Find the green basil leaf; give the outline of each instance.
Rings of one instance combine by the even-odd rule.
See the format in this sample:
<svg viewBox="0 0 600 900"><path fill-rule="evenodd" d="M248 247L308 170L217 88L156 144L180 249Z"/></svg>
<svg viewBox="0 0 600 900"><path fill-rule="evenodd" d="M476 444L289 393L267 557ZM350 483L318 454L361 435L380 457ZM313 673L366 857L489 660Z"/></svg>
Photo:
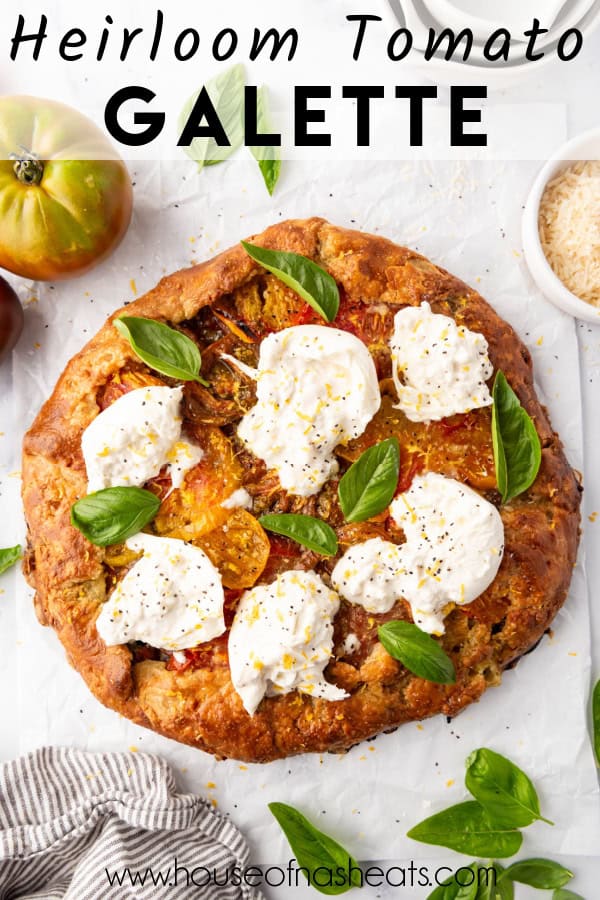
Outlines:
<svg viewBox="0 0 600 900"><path fill-rule="evenodd" d="M269 194L272 196L280 174L281 168L280 148L275 146L251 146L250 150L253 156L258 163L264 182ZM271 129L268 102L268 94L266 86L261 86L257 92L257 132L261 134L269 133Z"/></svg>
<svg viewBox="0 0 600 900"><path fill-rule="evenodd" d="M584 900L584 898L580 895L567 889L559 888L554 891L552 896L552 900Z"/></svg>
<svg viewBox="0 0 600 900"><path fill-rule="evenodd" d="M338 487L339 502L344 516L348 522L360 522L380 513L390 504L397 486L400 463L400 453L398 439L393 437L384 440L369 448L353 463L340 480Z"/></svg>
<svg viewBox="0 0 600 900"><path fill-rule="evenodd" d="M517 830L496 825L477 801L467 801L444 810L424 820L409 831L407 836L420 842L447 847L458 852L476 856L506 858L517 853L522 843L522 834Z"/></svg>
<svg viewBox="0 0 600 900"><path fill-rule="evenodd" d="M503 878L505 870L498 862L492 863L496 873L496 883L489 896L483 894L482 898L478 898L478 900L514 900L514 886L512 880Z"/></svg>
<svg viewBox="0 0 600 900"><path fill-rule="evenodd" d="M469 866L461 867L460 880L457 879L458 871L454 877L458 886L458 890L455 896L455 900L477 900L479 893L479 866L477 862L473 862ZM472 873L472 881L467 884L467 880L466 874L469 869Z"/></svg>
<svg viewBox="0 0 600 900"><path fill-rule="evenodd" d="M502 877L520 883L525 884L538 889L549 890L561 888L573 878L573 873L558 863L551 860L540 858L534 858L518 861L508 866Z"/></svg>
<svg viewBox="0 0 600 900"><path fill-rule="evenodd" d="M291 288L328 322L332 322L336 317L339 307L339 289L333 277L320 266L304 256L291 252L271 250L242 241L242 245L250 257L257 262Z"/></svg>
<svg viewBox="0 0 600 900"><path fill-rule="evenodd" d="M186 154L197 163L199 171L205 166L219 164L229 157L244 143L244 124L243 120L245 73L243 64L237 64L208 81L204 86L211 100L218 117L227 135L229 146L219 146L212 137L195 137L188 146L183 147ZM198 89L188 100L181 111L178 121L179 135L183 132L184 127L202 89Z"/></svg>
<svg viewBox="0 0 600 900"><path fill-rule="evenodd" d="M461 867L448 879L440 885L428 896L427 900L514 900L514 890L510 881L499 882L503 868L497 863L490 863L484 866L476 861L465 867ZM470 869L474 874L473 880L469 885L466 873Z"/></svg>
<svg viewBox="0 0 600 900"><path fill-rule="evenodd" d="M523 408L502 372L497 371L493 389L492 432L493 447L497 484L503 503L506 503L529 488L536 479L541 463L541 443L532 419Z"/></svg>
<svg viewBox="0 0 600 900"><path fill-rule="evenodd" d="M264 528L277 534L288 537L318 553L327 556L332 556L336 554L338 547L337 538L333 529L323 520L308 515L296 514L268 514L260 517L258 521Z"/></svg>
<svg viewBox="0 0 600 900"><path fill-rule="evenodd" d="M524 772L505 757L487 748L481 748L470 754L466 762L467 769L465 779L466 787L479 803L485 808L496 824L516 828L525 827L539 819L549 824L554 824L541 816L538 796L532 782Z"/></svg>
<svg viewBox="0 0 600 900"><path fill-rule="evenodd" d="M20 544L13 547L0 549L0 574L2 574L14 565L21 557L22 553L22 548Z"/></svg>
<svg viewBox="0 0 600 900"><path fill-rule="evenodd" d="M378 628L378 638L388 653L394 658L398 660L411 672L426 680L440 684L454 684L456 680L456 675L453 663L439 644L429 635L412 623L398 620L393 620L385 623Z"/></svg>
<svg viewBox="0 0 600 900"><path fill-rule="evenodd" d="M453 875L450 879L435 888L428 896L425 900L456 900L456 897L459 890L459 886L456 882Z"/></svg>
<svg viewBox="0 0 600 900"><path fill-rule="evenodd" d="M592 699L593 740L594 748L597 763L600 767L600 680L598 680L593 690Z"/></svg>
<svg viewBox="0 0 600 900"><path fill-rule="evenodd" d="M149 491L136 487L111 487L88 495L77 501L71 508L71 522L93 545L104 546L120 543L142 530L156 515L160 507L160 499Z"/></svg>
<svg viewBox="0 0 600 900"><path fill-rule="evenodd" d="M113 324L120 334L128 340L138 357L151 368L170 377L186 381L196 381L206 386L209 384L200 377L201 357L199 349L194 342L184 334L156 320L139 317L122 316L115 320Z"/></svg>
<svg viewBox="0 0 600 900"><path fill-rule="evenodd" d="M296 858L299 866L307 870L309 884L321 893L328 895L338 895L346 892L353 887L361 887L362 878L357 861L337 842L319 830L296 809L284 803L273 802L268 804L270 810L282 829Z"/></svg>

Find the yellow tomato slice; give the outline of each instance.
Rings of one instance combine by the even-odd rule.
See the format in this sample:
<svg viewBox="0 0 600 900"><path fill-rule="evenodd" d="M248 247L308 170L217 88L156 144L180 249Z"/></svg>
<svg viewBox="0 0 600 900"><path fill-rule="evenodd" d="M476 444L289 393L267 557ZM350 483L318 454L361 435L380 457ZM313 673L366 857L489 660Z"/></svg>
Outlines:
<svg viewBox="0 0 600 900"><path fill-rule="evenodd" d="M224 587L232 589L242 589L252 587L261 575L266 565L270 552L270 543L265 531L254 516L241 508L232 511L225 523L194 542L197 546L201 547L220 572Z"/></svg>
<svg viewBox="0 0 600 900"><path fill-rule="evenodd" d="M241 485L242 469L235 455L230 439L216 426L205 425L194 430L194 439L204 451L203 459L186 476L181 488L172 491L165 499L154 522L154 527L158 535L192 541L223 525L231 514L231 510L221 507L222 502Z"/></svg>

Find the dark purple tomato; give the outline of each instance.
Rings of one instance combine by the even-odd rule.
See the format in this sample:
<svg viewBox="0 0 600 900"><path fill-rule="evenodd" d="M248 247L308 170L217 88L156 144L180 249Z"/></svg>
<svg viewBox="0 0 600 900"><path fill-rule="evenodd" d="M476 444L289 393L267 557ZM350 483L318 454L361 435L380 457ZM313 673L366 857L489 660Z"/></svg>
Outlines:
<svg viewBox="0 0 600 900"><path fill-rule="evenodd" d="M0 361L4 360L16 344L23 330L24 316L22 305L16 293L10 285L4 278L0 277Z"/></svg>

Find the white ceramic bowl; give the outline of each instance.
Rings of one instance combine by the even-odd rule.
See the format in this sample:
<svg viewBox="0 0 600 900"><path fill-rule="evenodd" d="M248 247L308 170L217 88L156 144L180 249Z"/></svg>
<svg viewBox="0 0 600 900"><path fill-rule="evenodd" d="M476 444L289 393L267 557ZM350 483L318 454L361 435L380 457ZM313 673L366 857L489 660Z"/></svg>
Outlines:
<svg viewBox="0 0 600 900"><path fill-rule="evenodd" d="M414 68L422 71L423 75L440 85L463 84L484 84L496 88L509 88L521 84L524 79L541 75L541 70L550 65L561 66L555 52L556 40L544 45L544 57L534 62L526 61L523 57L525 44L516 43L511 53L511 60L492 63L483 59L481 45L475 43L471 57L466 63L461 60L446 61L435 56L426 62L422 52L427 36L427 29L431 27L440 28L440 23L435 20L426 4L426 0L388 0L388 7L392 19L403 27L407 27L414 33L414 56L409 57ZM578 22L573 22L587 40L600 24L600 0L594 0ZM575 6L581 10L580 3L587 7L583 0L575 0ZM562 22L562 12L556 23ZM542 45L541 37L538 46Z"/></svg>
<svg viewBox="0 0 600 900"><path fill-rule="evenodd" d="M571 292L553 271L543 251L539 235L538 223L539 207L545 187L553 177L575 160L600 160L600 127L587 132L571 140L557 151L542 168L538 174L528 197L522 219L522 235L524 252L527 265L534 280L547 299L563 310L579 319L600 325L600 309L584 301Z"/></svg>
<svg viewBox="0 0 600 900"><path fill-rule="evenodd" d="M543 5L537 0L503 0L500 10L497 0L423 0L424 4L438 22L459 32L462 28L469 27L478 41L485 42L493 31L500 26L507 28L519 40L527 41L522 32L531 27L534 17L541 19L543 26L551 30L558 16L567 5L575 8L575 24L579 21L592 4L593 0L547 0Z"/></svg>

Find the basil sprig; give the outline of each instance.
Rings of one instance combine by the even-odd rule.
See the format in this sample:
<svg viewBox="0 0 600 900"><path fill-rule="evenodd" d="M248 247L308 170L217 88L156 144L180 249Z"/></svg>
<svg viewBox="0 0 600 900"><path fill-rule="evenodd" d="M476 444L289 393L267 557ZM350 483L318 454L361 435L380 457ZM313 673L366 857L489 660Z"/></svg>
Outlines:
<svg viewBox="0 0 600 900"><path fill-rule="evenodd" d="M307 871L309 884L324 895L338 895L346 892L353 887L361 887L362 878L357 862L338 842L319 830L294 807L278 802L268 803L270 810L282 829L296 858L299 866Z"/></svg>
<svg viewBox="0 0 600 900"><path fill-rule="evenodd" d="M481 900L514 900L514 889L513 882L509 879L502 879L502 875L505 870L498 862L492 863L496 873L496 885L488 885L488 893L483 895Z"/></svg>
<svg viewBox="0 0 600 900"><path fill-rule="evenodd" d="M440 684L454 684L456 680L456 675L453 663L439 644L429 635L412 623L397 620L384 623L378 629L378 637L383 646L390 655L401 662L407 669L420 677L432 682Z"/></svg>
<svg viewBox="0 0 600 900"><path fill-rule="evenodd" d="M519 850L522 842L522 835L519 828L541 818L537 795L529 778L510 760L486 748L481 748L470 755L467 760L466 786L476 799L453 806L426 819L408 832L408 836L421 842L444 846L465 854L501 858L512 856ZM510 789L515 790L515 796L511 798Z"/></svg>
<svg viewBox="0 0 600 900"><path fill-rule="evenodd" d="M514 889L513 882L509 879L502 879L503 867L498 863L494 861L493 866L496 872L496 884L487 883L487 892L482 892L481 898L478 897L477 900L514 900Z"/></svg>
<svg viewBox="0 0 600 900"><path fill-rule="evenodd" d="M533 858L518 861L508 866L501 877L502 880L507 879L539 889L546 890L560 889L573 878L573 873L557 862L541 858Z"/></svg>
<svg viewBox="0 0 600 900"><path fill-rule="evenodd" d="M6 548L0 549L0 575L10 568L21 558L22 550L21 545L17 545L10 548Z"/></svg>
<svg viewBox="0 0 600 900"><path fill-rule="evenodd" d="M427 818L407 832L408 837L421 842L446 847L465 854L488 857L507 858L518 852L522 843L522 834L518 829L496 824L483 807L476 801L467 801L448 808Z"/></svg>
<svg viewBox="0 0 600 900"><path fill-rule="evenodd" d="M529 488L536 479L541 463L541 443L532 419L521 405L517 396L508 383L503 373L498 370L493 389L492 428L492 438L497 485L504 504Z"/></svg>
<svg viewBox="0 0 600 900"><path fill-rule="evenodd" d="M188 144L181 144L187 155L197 163L199 171L205 166L214 165L222 162L230 156L243 144L244 136L243 110L244 104L245 71L243 64L236 64L210 80L189 98L182 110L178 122L180 140L185 139L186 125L197 102L204 102L206 109L206 93L210 101L229 144L220 144L211 136L194 136Z"/></svg>
<svg viewBox="0 0 600 900"><path fill-rule="evenodd" d="M332 322L336 317L339 307L339 290L333 277L321 267L309 259L297 253L271 250L242 241L241 244L249 256L291 288L328 322Z"/></svg>
<svg viewBox="0 0 600 900"><path fill-rule="evenodd" d="M552 900L584 900L584 898L580 895L567 889L561 888L554 890L552 896Z"/></svg>
<svg viewBox="0 0 600 900"><path fill-rule="evenodd" d="M300 544L320 554L331 557L337 553L338 545L335 531L323 520L308 515L296 514L266 514L258 518L259 523L266 529L277 534L288 537Z"/></svg>
<svg viewBox="0 0 600 900"><path fill-rule="evenodd" d="M209 383L200 377L201 355L197 345L186 335L156 320L140 317L121 316L114 321L114 325L121 335L128 339L137 356L151 368L167 376L185 381L196 381L206 386Z"/></svg>
<svg viewBox="0 0 600 900"><path fill-rule="evenodd" d="M466 762L465 785L470 792L493 817L495 822L513 827L526 827L538 819L552 825L553 823L541 816L538 795L529 777L518 767L505 757L487 748L481 748L470 754Z"/></svg>
<svg viewBox="0 0 600 900"><path fill-rule="evenodd" d="M600 766L600 680L598 680L593 690L592 697L592 711L593 733L593 742L596 759L598 766Z"/></svg>
<svg viewBox="0 0 600 900"><path fill-rule="evenodd" d="M281 160L279 147L267 145L265 146L250 146L250 151L257 162L269 195L273 194L276 185L281 171ZM268 103L268 94L266 86L262 86L258 89L256 102L257 110L257 132L261 134L269 133L271 127Z"/></svg>
<svg viewBox="0 0 600 900"><path fill-rule="evenodd" d="M514 900L514 891L512 881L508 880L500 880L504 869L498 862L491 862L484 865L477 861L473 861L469 866L462 867L429 894L426 900ZM470 869L474 875L471 884L467 884L466 873Z"/></svg>
<svg viewBox="0 0 600 900"><path fill-rule="evenodd" d="M398 439L392 436L369 448L353 463L340 480L338 487L338 495L341 508L347 522L360 522L378 514L387 508L393 497L398 482L400 462L400 453Z"/></svg>
<svg viewBox="0 0 600 900"><path fill-rule="evenodd" d="M71 509L71 522L93 545L106 546L120 543L137 533L155 517L160 507L160 500L154 493L138 487L127 487L123 486L104 489L86 496L75 503Z"/></svg>

